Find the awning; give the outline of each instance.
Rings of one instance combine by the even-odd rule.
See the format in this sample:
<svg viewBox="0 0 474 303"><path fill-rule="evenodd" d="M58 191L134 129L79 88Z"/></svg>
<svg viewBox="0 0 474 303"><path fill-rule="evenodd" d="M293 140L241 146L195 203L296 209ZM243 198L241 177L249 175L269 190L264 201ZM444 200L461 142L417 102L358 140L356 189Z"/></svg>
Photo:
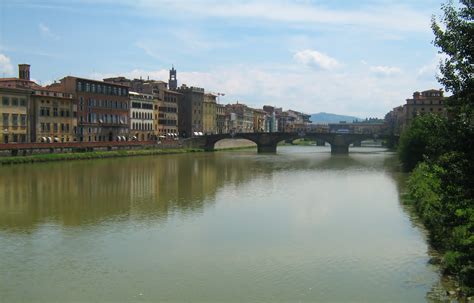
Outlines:
<svg viewBox="0 0 474 303"><path fill-rule="evenodd" d="M125 136L122 136L122 140L125 141L127 140Z"/></svg>
<svg viewBox="0 0 474 303"><path fill-rule="evenodd" d="M166 136L162 135L160 135L159 138L166 138Z"/></svg>
<svg viewBox="0 0 474 303"><path fill-rule="evenodd" d="M117 140L120 141L123 139L119 136L117 136Z"/></svg>
<svg viewBox="0 0 474 303"><path fill-rule="evenodd" d="M203 134L203 132L199 132L199 135L202 136Z"/></svg>
<svg viewBox="0 0 474 303"><path fill-rule="evenodd" d="M133 136L132 139L136 140L137 138L137 136Z"/></svg>
<svg viewBox="0 0 474 303"><path fill-rule="evenodd" d="M198 135L198 132L196 132L192 133L196 136Z"/></svg>
<svg viewBox="0 0 474 303"><path fill-rule="evenodd" d="M55 137L54 140L54 142L59 142L59 138L57 137Z"/></svg>
<svg viewBox="0 0 474 303"><path fill-rule="evenodd" d="M45 137L41 137L41 142L46 142L47 138Z"/></svg>
<svg viewBox="0 0 474 303"><path fill-rule="evenodd" d="M122 124L126 124L125 123L123 119L120 119L120 123Z"/></svg>
<svg viewBox="0 0 474 303"><path fill-rule="evenodd" d="M101 119L99 119L99 123L103 123L103 120Z"/></svg>
<svg viewBox="0 0 474 303"><path fill-rule="evenodd" d="M169 133L165 134L168 136L171 136L171 134Z"/></svg>

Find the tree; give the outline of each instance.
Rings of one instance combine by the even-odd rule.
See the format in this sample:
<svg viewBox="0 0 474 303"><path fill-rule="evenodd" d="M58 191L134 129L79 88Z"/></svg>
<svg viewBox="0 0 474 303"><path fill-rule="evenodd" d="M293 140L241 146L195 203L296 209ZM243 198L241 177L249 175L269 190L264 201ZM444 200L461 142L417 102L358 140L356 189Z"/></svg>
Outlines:
<svg viewBox="0 0 474 303"><path fill-rule="evenodd" d="M435 35L434 44L440 48L440 52L447 57L441 61L440 68L441 76L437 78L445 87L446 90L452 92L454 96L461 97L466 96L473 93L474 57L474 2L471 0L460 0L461 7L457 10L451 0L442 6L445 15L440 19L445 24L442 28L436 21L435 17L432 18L432 28Z"/></svg>
<svg viewBox="0 0 474 303"><path fill-rule="evenodd" d="M449 148L449 139L447 125L447 119L433 114L428 114L418 117L413 120L410 125L401 135L399 142L398 151L400 159L402 162L405 170L410 171L420 162L426 159L435 160Z"/></svg>

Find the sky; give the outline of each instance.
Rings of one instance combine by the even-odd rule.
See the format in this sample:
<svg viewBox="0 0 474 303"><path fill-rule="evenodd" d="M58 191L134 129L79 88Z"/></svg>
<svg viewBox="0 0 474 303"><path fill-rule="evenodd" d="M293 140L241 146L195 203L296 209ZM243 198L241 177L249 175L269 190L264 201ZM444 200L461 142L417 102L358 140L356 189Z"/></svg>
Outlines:
<svg viewBox="0 0 474 303"><path fill-rule="evenodd" d="M416 91L442 88L436 79L440 56L432 41L434 37L430 27L430 19L441 15L441 0L361 0L357 1L303 0L220 0L0 0L0 77L17 77L17 65L23 63L31 64L31 78L43 86L68 75L96 79L114 76L138 77L167 81L169 70L173 65L177 70L178 84L203 87L209 92L226 94L220 98L220 103L244 103L253 107L260 107L267 104L308 113L327 112L362 117L382 117L394 107L402 104Z"/></svg>

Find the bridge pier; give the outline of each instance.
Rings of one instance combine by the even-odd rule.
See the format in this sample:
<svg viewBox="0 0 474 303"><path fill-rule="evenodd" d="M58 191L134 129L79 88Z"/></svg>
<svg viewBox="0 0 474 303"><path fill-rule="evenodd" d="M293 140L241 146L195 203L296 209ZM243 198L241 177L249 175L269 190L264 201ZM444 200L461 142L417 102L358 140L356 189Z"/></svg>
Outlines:
<svg viewBox="0 0 474 303"><path fill-rule="evenodd" d="M317 139L316 141L316 145L319 146L325 146L326 142L323 140L321 140Z"/></svg>
<svg viewBox="0 0 474 303"><path fill-rule="evenodd" d="M349 152L349 146L348 144L344 145L332 144L331 147L331 154L348 154Z"/></svg>
<svg viewBox="0 0 474 303"><path fill-rule="evenodd" d="M361 147L361 141L355 141L354 143L353 141L353 146L356 147Z"/></svg>
<svg viewBox="0 0 474 303"><path fill-rule="evenodd" d="M277 144L275 143L273 144L259 144L257 145L257 149L258 153L276 153L277 148Z"/></svg>

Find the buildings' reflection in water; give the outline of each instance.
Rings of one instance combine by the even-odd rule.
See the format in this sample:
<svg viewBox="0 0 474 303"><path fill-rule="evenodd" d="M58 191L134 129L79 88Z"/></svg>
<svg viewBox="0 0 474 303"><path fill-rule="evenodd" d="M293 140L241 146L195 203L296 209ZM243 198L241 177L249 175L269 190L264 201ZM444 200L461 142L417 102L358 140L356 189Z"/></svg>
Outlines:
<svg viewBox="0 0 474 303"><path fill-rule="evenodd" d="M223 186L239 186L260 177L271 178L273 174L293 170L332 170L349 165L362 167L368 164L357 160L357 156L332 157L328 154L298 154L258 155L253 152L239 152L235 153L206 153L108 159L23 165L4 167L0 170L0 231L5 230L23 232L33 231L41 224L60 224L66 227L100 224L105 221L130 220L163 220L174 214L191 214L203 212L206 205L213 203L217 192ZM383 169L383 165L374 165L374 169Z"/></svg>
<svg viewBox="0 0 474 303"><path fill-rule="evenodd" d="M115 220L164 218L173 213L184 213L201 212L206 203L212 203L218 189L227 183L238 184L252 179L252 174L261 174L265 169L250 169L254 162L250 162L246 159L231 159L226 156L211 154L192 154L152 157L124 158L39 164L2 167L0 174L0 230L33 231L39 224L50 223L73 227L77 225L94 224L107 220Z"/></svg>

